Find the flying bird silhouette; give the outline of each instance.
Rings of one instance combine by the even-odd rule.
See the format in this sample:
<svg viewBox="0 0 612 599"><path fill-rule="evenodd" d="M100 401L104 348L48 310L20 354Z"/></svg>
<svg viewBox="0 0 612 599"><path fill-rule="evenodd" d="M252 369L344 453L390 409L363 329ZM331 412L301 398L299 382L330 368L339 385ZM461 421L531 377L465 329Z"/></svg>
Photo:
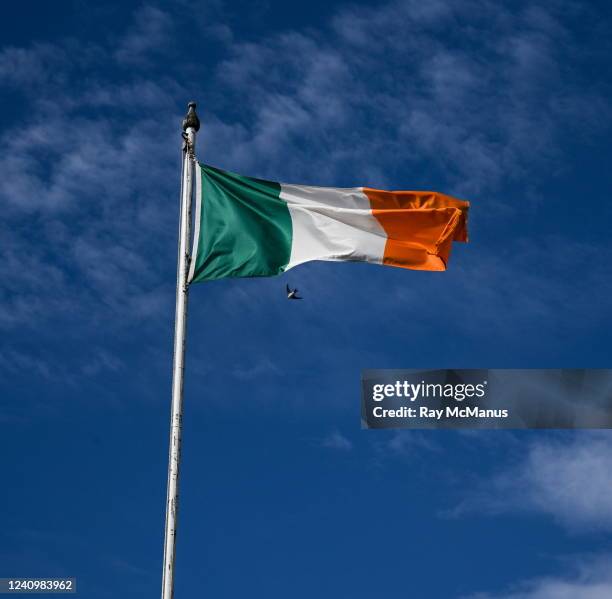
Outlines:
<svg viewBox="0 0 612 599"><path fill-rule="evenodd" d="M297 295L298 291L298 289L296 288L292 290L287 283L286 287L287 297L290 300L298 300L303 299Z"/></svg>

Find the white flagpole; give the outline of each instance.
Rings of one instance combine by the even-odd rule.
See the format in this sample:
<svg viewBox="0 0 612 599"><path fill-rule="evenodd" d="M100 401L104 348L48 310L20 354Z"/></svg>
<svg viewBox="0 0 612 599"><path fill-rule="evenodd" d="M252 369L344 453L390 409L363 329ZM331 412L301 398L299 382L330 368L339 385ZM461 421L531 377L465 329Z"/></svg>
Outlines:
<svg viewBox="0 0 612 599"><path fill-rule="evenodd" d="M161 599L173 599L178 508L179 470L180 464L182 415L185 345L188 296L188 278L191 229L191 204L193 177L195 156L194 156L196 133L199 129L200 123L195 111L196 104L190 101L187 115L183 122L183 136L184 140L182 166L181 200L179 234L177 274L175 326L173 364L172 398L168 472L162 590Z"/></svg>

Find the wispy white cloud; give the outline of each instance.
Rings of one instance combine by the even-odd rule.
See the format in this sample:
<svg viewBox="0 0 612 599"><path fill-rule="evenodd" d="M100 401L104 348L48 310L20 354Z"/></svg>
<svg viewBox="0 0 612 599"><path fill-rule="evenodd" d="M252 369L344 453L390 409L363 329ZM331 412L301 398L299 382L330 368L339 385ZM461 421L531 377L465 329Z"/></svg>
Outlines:
<svg viewBox="0 0 612 599"><path fill-rule="evenodd" d="M593 110L581 113L570 108L586 95L597 98L599 91L583 81L566 65L568 49L577 43L552 6L548 9L526 6L513 12L485 0L458 3L434 2L424 8L410 1L394 2L374 9L346 7L337 14L329 28L316 32L286 32L257 43L236 43L230 50L230 57L218 66L218 80L238 101L244 90L249 89L249 104L241 108L246 129L213 131L211 139L212 157L224 164L263 174L281 173L286 177L307 179L316 171L319 182L340 177L346 172L358 172L372 185L385 185L390 173L439 168L457 193L469 194L494 192L502 182L525 176L535 167L560 157L568 127L577 130L594 125ZM609 124L610 113L600 101L598 120ZM232 143L216 144L217 134L235 136ZM215 146L223 147L223 154L214 151ZM289 150L294 160L284 160Z"/></svg>
<svg viewBox="0 0 612 599"><path fill-rule="evenodd" d="M326 448L345 452L353 450L353 443L346 437L343 434L336 430L331 433L327 436L321 440L321 446Z"/></svg>
<svg viewBox="0 0 612 599"><path fill-rule="evenodd" d="M257 357L247 364L239 364L233 367L232 373L235 377L241 380L249 381L264 376L277 376L281 374L279 367L266 357Z"/></svg>
<svg viewBox="0 0 612 599"><path fill-rule="evenodd" d="M7 86L13 86L29 88L33 85L44 83L60 83L65 81L65 70L68 64L68 57L64 48L59 45L36 43L29 47L5 47L0 52L0 82Z"/></svg>
<svg viewBox="0 0 612 599"><path fill-rule="evenodd" d="M152 5L144 5L135 11L132 27L120 37L114 55L118 62L130 66L146 64L153 59L160 52L164 52L172 42L172 37L175 33L173 20L167 13Z"/></svg>
<svg viewBox="0 0 612 599"><path fill-rule="evenodd" d="M607 599L612 596L612 557L606 555L591 559L577 558L568 562L566 569L567 575L545 577L524 582L516 585L512 588L504 591L475 593L462 599Z"/></svg>
<svg viewBox="0 0 612 599"><path fill-rule="evenodd" d="M133 69L123 78L112 77L117 61L146 61L147 51L152 58L165 43L162 33L170 31L172 18L157 9L143 9L136 13L136 24L129 24L106 43L76 39L0 50L0 83L22 93L25 111L0 132L3 150L0 160L0 201L3 211L0 251L0 329L30 332L15 339L15 347L1 351L0 368L6 376L25 373L70 385L76 378L103 376L123 368L110 344L125 328L147 323L141 330L141 353L150 352L144 338L161 326L165 328L172 312L172 267L175 261L180 137L177 126L182 116L176 97L187 97L176 79L144 73L144 68ZM69 346L87 338L90 351L70 352ZM45 352L27 344L34 329L40 344L49 343ZM151 33L151 45L137 39ZM60 352L52 350L66 337Z"/></svg>
<svg viewBox="0 0 612 599"><path fill-rule="evenodd" d="M43 360L27 354L11 349L7 349L0 352L0 368L6 373L28 372L38 377L49 380L53 378L54 374L51 370L47 362Z"/></svg>
<svg viewBox="0 0 612 599"><path fill-rule="evenodd" d="M538 514L550 517L571 531L596 532L612 530L612 507L608 499L612 481L612 437L606 433L591 433L583 432L558 438L552 437L539 438L529 443L524 453L515 465L509 466L472 488L454 512L456 514L473 512L494 514L529 513Z"/></svg>
<svg viewBox="0 0 612 599"><path fill-rule="evenodd" d="M91 354L89 361L83 365L83 374L90 376L96 375L101 372L117 372L124 369L125 365L119 356L113 354L101 348L96 348Z"/></svg>
<svg viewBox="0 0 612 599"><path fill-rule="evenodd" d="M424 450L437 452L440 451L440 445L430 433L416 430L408 431L396 431L389 441L377 445L378 449L388 455L411 457Z"/></svg>
<svg viewBox="0 0 612 599"><path fill-rule="evenodd" d="M0 133L4 151L0 159L0 196L8 228L0 248L3 285L0 309L0 327L36 326L41 319L87 317L90 323L110 318L115 323L156 317L170 306L171 292L162 288L161 267L174 248L176 210L172 212L169 226L166 205L176 205L180 139L175 129L181 115L174 112L176 95L182 95L181 86L174 80L143 78L139 72L120 83L108 79L99 68L113 58L111 45L94 47L88 42L82 42L81 52L73 52L75 40L54 45L35 44L28 48L8 48L0 53L0 79L23 89L44 88L45 94L32 93L25 121ZM120 48L131 48L132 53L146 54L148 45L135 43L138 37L159 30L159 22L171 20L157 9L146 8L137 13L134 27L127 26ZM91 69L86 80L75 75L79 60ZM151 41L162 43L153 33Z"/></svg>

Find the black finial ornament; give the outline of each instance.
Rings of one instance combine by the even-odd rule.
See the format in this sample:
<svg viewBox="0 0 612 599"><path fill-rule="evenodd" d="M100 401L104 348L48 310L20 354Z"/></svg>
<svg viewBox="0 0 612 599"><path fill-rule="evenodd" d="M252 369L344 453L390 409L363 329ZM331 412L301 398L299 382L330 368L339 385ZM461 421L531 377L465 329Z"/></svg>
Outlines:
<svg viewBox="0 0 612 599"><path fill-rule="evenodd" d="M183 131L185 131L189 128L193 128L197 133L200 127L200 122L198 117L195 111L196 107L196 103L192 101L188 105L188 111L186 116L183 120L182 125Z"/></svg>

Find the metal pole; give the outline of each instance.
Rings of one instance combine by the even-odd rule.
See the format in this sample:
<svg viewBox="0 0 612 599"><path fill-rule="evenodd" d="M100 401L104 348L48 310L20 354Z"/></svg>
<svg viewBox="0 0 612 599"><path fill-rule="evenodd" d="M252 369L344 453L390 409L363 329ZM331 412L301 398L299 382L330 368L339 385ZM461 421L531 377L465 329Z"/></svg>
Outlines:
<svg viewBox="0 0 612 599"><path fill-rule="evenodd" d="M188 276L191 229L191 204L194 163L195 138L200 126L195 110L196 104L190 101L187 115L183 122L183 135L184 141L183 150L181 196L177 273L172 395L167 493L162 588L161 599L173 599L178 509L179 471L180 465L184 364L188 294Z"/></svg>

